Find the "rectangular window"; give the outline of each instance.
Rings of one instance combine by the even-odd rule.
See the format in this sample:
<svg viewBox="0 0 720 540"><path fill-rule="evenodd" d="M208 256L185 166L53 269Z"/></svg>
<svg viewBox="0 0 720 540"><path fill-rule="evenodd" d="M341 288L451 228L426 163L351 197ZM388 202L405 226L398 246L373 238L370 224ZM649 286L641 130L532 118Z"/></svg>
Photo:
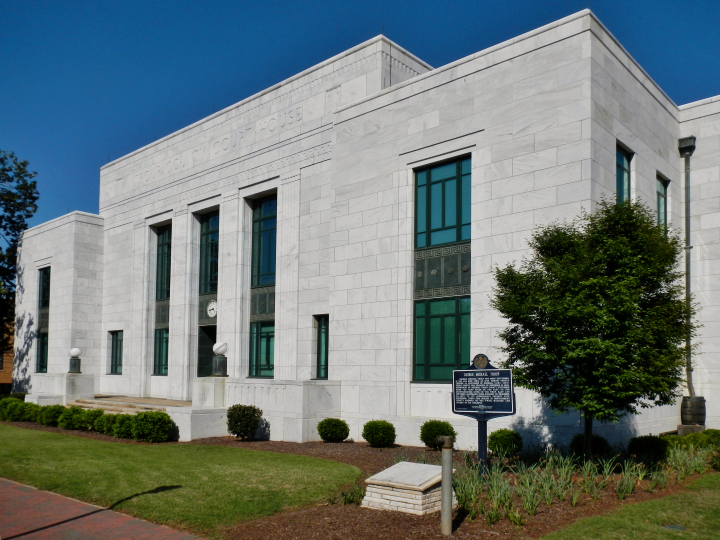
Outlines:
<svg viewBox="0 0 720 540"><path fill-rule="evenodd" d="M421 248L470 240L471 178L471 158L464 158L459 160L425 169L416 172L416 248Z"/></svg>
<svg viewBox="0 0 720 540"><path fill-rule="evenodd" d="M631 182L630 163L632 159L632 154L623 149L618 146L616 149L616 199L618 204L630 200L630 190Z"/></svg>
<svg viewBox="0 0 720 540"><path fill-rule="evenodd" d="M169 330L166 328L163 329L155 329L153 375L164 376L168 375L168 364Z"/></svg>
<svg viewBox="0 0 720 540"><path fill-rule="evenodd" d="M48 365L48 333L44 332L39 332L37 338L37 352L36 373L47 373Z"/></svg>
<svg viewBox="0 0 720 540"><path fill-rule="evenodd" d="M257 287L275 285L276 261L277 201L275 195L259 200L254 203L252 223L253 238L252 242L252 268L251 287Z"/></svg>
<svg viewBox="0 0 720 540"><path fill-rule="evenodd" d="M39 270L39 308L41 309L50 308L50 288L51 268L47 267Z"/></svg>
<svg viewBox="0 0 720 540"><path fill-rule="evenodd" d="M329 315L320 315L315 317L317 326L316 343L317 366L316 377L318 379L328 379L328 341L329 319Z"/></svg>
<svg viewBox="0 0 720 540"><path fill-rule="evenodd" d="M110 374L122 374L123 341L123 331L110 331L111 341L111 353Z"/></svg>
<svg viewBox="0 0 720 540"><path fill-rule="evenodd" d="M658 224L667 227L667 196L668 182L658 177L656 180L657 208L657 216Z"/></svg>
<svg viewBox="0 0 720 540"><path fill-rule="evenodd" d="M213 213L205 214L200 217L201 232L200 237L200 273L199 294L204 294L217 293L218 275L219 230L219 212Z"/></svg>
<svg viewBox="0 0 720 540"><path fill-rule="evenodd" d="M166 300L170 298L171 257L171 239L172 231L171 224L157 229L157 255L156 288L156 300Z"/></svg>
<svg viewBox="0 0 720 540"><path fill-rule="evenodd" d="M414 381L428 381L447 382L452 380L452 371L467 365L470 359L470 297L456 297L444 299L419 301L415 302L414 355Z"/></svg>
<svg viewBox="0 0 720 540"><path fill-rule="evenodd" d="M250 377L263 377L272 378L274 375L274 334L275 324L273 320L272 322L255 322L251 323L250 336Z"/></svg>

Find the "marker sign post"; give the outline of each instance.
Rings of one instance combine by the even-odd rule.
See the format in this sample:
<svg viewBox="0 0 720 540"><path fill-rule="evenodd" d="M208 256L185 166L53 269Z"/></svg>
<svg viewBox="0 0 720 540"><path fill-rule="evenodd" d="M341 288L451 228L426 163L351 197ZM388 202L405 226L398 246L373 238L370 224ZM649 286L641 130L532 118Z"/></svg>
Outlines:
<svg viewBox="0 0 720 540"><path fill-rule="evenodd" d="M478 456L482 470L487 466L487 421L501 417L516 414L514 389L511 369L497 369L490 364L487 356L479 354L473 360L469 370L453 370L452 412L456 414L472 417L478 421Z"/></svg>

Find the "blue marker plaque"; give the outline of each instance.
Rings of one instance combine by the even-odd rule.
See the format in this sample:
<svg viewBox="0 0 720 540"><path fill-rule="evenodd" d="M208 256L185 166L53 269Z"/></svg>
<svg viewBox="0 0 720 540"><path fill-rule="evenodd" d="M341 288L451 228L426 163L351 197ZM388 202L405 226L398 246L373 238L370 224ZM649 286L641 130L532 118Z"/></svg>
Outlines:
<svg viewBox="0 0 720 540"><path fill-rule="evenodd" d="M480 354L473 359L469 370L453 370L452 412L456 414L472 417L478 421L478 457L483 471L486 465L487 457L487 421L493 419L504 416L516 414L514 389L511 369L498 369L491 365L487 356Z"/></svg>

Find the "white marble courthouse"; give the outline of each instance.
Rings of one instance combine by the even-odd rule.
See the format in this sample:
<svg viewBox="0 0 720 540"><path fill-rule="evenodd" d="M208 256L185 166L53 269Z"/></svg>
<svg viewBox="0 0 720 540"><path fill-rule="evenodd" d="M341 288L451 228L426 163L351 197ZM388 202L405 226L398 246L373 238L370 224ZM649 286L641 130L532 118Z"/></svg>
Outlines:
<svg viewBox="0 0 720 540"><path fill-rule="evenodd" d="M680 137L696 136L691 175L692 288L701 309L695 375L697 394L707 397L708 427L720 427L720 96L681 106L675 104L588 10L436 69L380 35L217 113L102 167L98 216L77 211L27 230L19 257L15 380L30 390L30 401L59 404L94 394L192 400L192 407L169 409L184 440L225 433L224 409L231 404L254 404L263 409L272 440L317 440L316 423L327 416L345 418L356 441L367 419L387 419L395 424L400 444L420 445L419 426L429 418L450 419L460 434L460 447L476 445L476 423L451 413L449 374L479 352L501 361L497 334L505 320L489 306L493 267L522 259L533 227L593 210L600 199L629 197L658 209L658 218L680 229L684 222L684 163L677 149ZM491 429L512 426L531 439L562 439L581 430L579 415L553 415L529 391L517 389L518 415L491 422ZM615 441L636 434L671 432L679 422L679 403L595 429ZM227 342L227 377L213 376L212 345ZM82 375L68 374L68 350L82 348Z"/></svg>

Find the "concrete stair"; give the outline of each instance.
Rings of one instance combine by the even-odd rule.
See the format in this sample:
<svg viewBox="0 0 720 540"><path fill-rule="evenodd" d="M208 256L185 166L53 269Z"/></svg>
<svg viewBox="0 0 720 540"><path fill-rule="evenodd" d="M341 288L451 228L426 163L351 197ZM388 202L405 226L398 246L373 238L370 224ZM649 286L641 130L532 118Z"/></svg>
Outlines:
<svg viewBox="0 0 720 540"><path fill-rule="evenodd" d="M159 411L166 412L165 406L143 403L132 403L121 401L102 399L78 399L72 402L68 402L66 406L75 406L84 409L102 409L108 413L117 414L136 414L140 412L153 411Z"/></svg>

